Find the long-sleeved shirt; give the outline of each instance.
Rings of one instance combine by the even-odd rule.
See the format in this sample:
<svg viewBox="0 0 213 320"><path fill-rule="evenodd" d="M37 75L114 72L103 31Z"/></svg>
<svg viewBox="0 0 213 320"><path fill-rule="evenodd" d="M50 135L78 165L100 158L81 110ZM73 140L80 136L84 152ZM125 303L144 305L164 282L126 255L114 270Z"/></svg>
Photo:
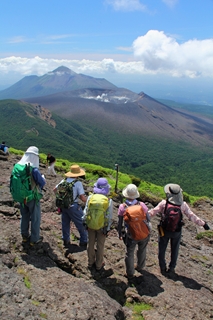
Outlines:
<svg viewBox="0 0 213 320"><path fill-rule="evenodd" d="M107 231L109 231L112 223L113 209L113 204L112 199L109 199L109 205L107 211L106 210L106 215L108 219ZM89 201L93 194L91 194L87 199L87 201L83 212L84 214L82 218L84 222L85 221L87 212L88 211L88 207Z"/></svg>
<svg viewBox="0 0 213 320"><path fill-rule="evenodd" d="M205 222L192 212L192 211L186 202L183 202L180 208L182 213L188 217L188 219L199 226L204 226L205 224ZM166 200L162 200L162 201L158 203L158 204L155 208L151 209L148 211L150 216L151 217L155 216L158 213L163 213L166 205Z"/></svg>
<svg viewBox="0 0 213 320"><path fill-rule="evenodd" d="M38 168L33 168L32 173L33 178L37 186L38 185L42 190L46 182L44 178L42 177L40 172Z"/></svg>

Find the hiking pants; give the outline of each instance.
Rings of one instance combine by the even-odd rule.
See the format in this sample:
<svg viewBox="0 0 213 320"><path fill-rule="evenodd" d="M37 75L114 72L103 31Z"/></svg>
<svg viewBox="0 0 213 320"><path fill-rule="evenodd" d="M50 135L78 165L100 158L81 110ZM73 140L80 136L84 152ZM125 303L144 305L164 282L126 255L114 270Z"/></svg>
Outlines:
<svg viewBox="0 0 213 320"><path fill-rule="evenodd" d="M30 240L31 242L35 242L39 240L40 234L40 225L41 217L40 202L36 202L36 200L31 200L31 201L27 203L23 206L24 205L20 204L21 217L20 226L21 231L21 235L26 237L28 238L30 234L29 231L30 223L31 221L31 233Z"/></svg>
<svg viewBox="0 0 213 320"><path fill-rule="evenodd" d="M126 270L127 275L130 276L134 275L135 271L134 262L134 254L136 246L137 245L138 245L137 256L137 268L139 269L143 269L145 265L146 255L146 249L148 242L150 238L150 234L149 236L142 240L136 241L132 239L127 236L126 243L126 254L125 258Z"/></svg>
<svg viewBox="0 0 213 320"><path fill-rule="evenodd" d="M83 227L83 222L82 218L83 216L83 212L81 206L77 203L75 202L70 208L66 209L62 209L61 219L62 221L62 237L64 241L70 241L70 225L71 221L75 224L76 228L77 228L80 235L80 243L87 243L87 230L86 232L84 225Z"/></svg>
<svg viewBox="0 0 213 320"><path fill-rule="evenodd" d="M176 264L178 256L179 248L181 237L181 231L177 232L165 231L165 235L163 237L159 237L159 249L158 253L159 265L162 271L166 269L166 262L165 257L167 246L170 239L171 250L169 268L170 268L174 269L176 266Z"/></svg>
<svg viewBox="0 0 213 320"><path fill-rule="evenodd" d="M54 176L56 176L56 173L54 168L55 162L51 163L48 167L48 174L50 174Z"/></svg>
<svg viewBox="0 0 213 320"><path fill-rule="evenodd" d="M91 266L95 263L96 265L96 270L101 269L101 268L103 264L104 250L104 246L106 238L106 235L104 235L102 229L98 230L96 230L88 229L88 245L87 249L88 257L88 265ZM95 252L95 243L97 240L97 249Z"/></svg>

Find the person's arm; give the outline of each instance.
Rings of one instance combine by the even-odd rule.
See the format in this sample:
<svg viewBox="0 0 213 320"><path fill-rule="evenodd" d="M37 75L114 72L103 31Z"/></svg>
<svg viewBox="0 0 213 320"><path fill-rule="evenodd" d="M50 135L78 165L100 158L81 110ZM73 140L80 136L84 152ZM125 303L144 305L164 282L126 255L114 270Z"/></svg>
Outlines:
<svg viewBox="0 0 213 320"><path fill-rule="evenodd" d="M186 202L183 202L182 207L181 205L181 210L188 218L188 219L199 226L205 227L204 228L205 230L209 230L210 229L207 223L196 215L197 214L194 214Z"/></svg>
<svg viewBox="0 0 213 320"><path fill-rule="evenodd" d="M121 241L123 237L122 236L123 219L123 216L125 209L123 204L120 204L118 211L118 220L117 229L119 238Z"/></svg>
<svg viewBox="0 0 213 320"><path fill-rule="evenodd" d="M42 190L43 188L46 183L45 179L42 177L40 171L39 172L38 168L33 168L32 173L33 178L36 184L39 185L39 186Z"/></svg>
<svg viewBox="0 0 213 320"><path fill-rule="evenodd" d="M166 200L162 200L159 204L158 202L158 205L152 209L149 210L148 213L150 217L152 217L156 215L158 213L163 213L165 208L166 202Z"/></svg>
<svg viewBox="0 0 213 320"><path fill-rule="evenodd" d="M110 229L112 223L113 209L113 204L112 199L109 199L109 206L107 211L108 215L108 221L107 232L111 230Z"/></svg>
<svg viewBox="0 0 213 320"><path fill-rule="evenodd" d="M79 195L80 200L85 203L86 203L87 199L88 198L84 195L86 194L81 194L83 195Z"/></svg>

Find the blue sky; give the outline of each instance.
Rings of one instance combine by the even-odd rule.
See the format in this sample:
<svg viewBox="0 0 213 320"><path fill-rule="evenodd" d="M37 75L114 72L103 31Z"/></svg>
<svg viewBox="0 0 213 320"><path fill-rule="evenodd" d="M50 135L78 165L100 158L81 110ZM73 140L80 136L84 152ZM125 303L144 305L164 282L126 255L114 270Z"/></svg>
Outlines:
<svg viewBox="0 0 213 320"><path fill-rule="evenodd" d="M164 98L197 103L213 104L213 0L78 0L0 0L0 7L0 89L6 88L28 75L36 75L40 76L62 65L66 66L76 72L98 77L105 78L120 87L125 87L136 92L143 91L153 97Z"/></svg>

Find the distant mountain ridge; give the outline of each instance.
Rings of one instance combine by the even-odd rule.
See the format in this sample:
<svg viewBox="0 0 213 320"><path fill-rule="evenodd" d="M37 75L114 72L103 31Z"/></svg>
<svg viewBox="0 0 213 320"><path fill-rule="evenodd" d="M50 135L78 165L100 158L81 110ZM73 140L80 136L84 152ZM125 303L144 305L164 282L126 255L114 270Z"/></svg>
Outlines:
<svg viewBox="0 0 213 320"><path fill-rule="evenodd" d="M71 161L87 162L110 167L117 163L123 171L159 185L173 181L179 183L190 194L200 195L213 193L213 186L209 174L213 165L213 120L178 109L173 108L156 100L142 92L138 94L124 88L118 88L106 80L77 74L67 68L61 67L41 77L33 76L24 78L13 86L0 93L9 95L11 99L18 99L23 101L9 100L1 100L0 105L2 118L0 120L0 135L17 149L24 149L30 144L37 144L42 152L52 152L58 157L62 156Z"/></svg>
<svg viewBox="0 0 213 320"><path fill-rule="evenodd" d="M116 86L104 79L99 78L95 78L81 74L78 74L66 67L62 66L40 77L34 75L25 77L10 87L4 90L0 91L0 99L21 99L25 98L34 97L44 96L60 92L86 88L102 88L113 89L117 88Z"/></svg>

